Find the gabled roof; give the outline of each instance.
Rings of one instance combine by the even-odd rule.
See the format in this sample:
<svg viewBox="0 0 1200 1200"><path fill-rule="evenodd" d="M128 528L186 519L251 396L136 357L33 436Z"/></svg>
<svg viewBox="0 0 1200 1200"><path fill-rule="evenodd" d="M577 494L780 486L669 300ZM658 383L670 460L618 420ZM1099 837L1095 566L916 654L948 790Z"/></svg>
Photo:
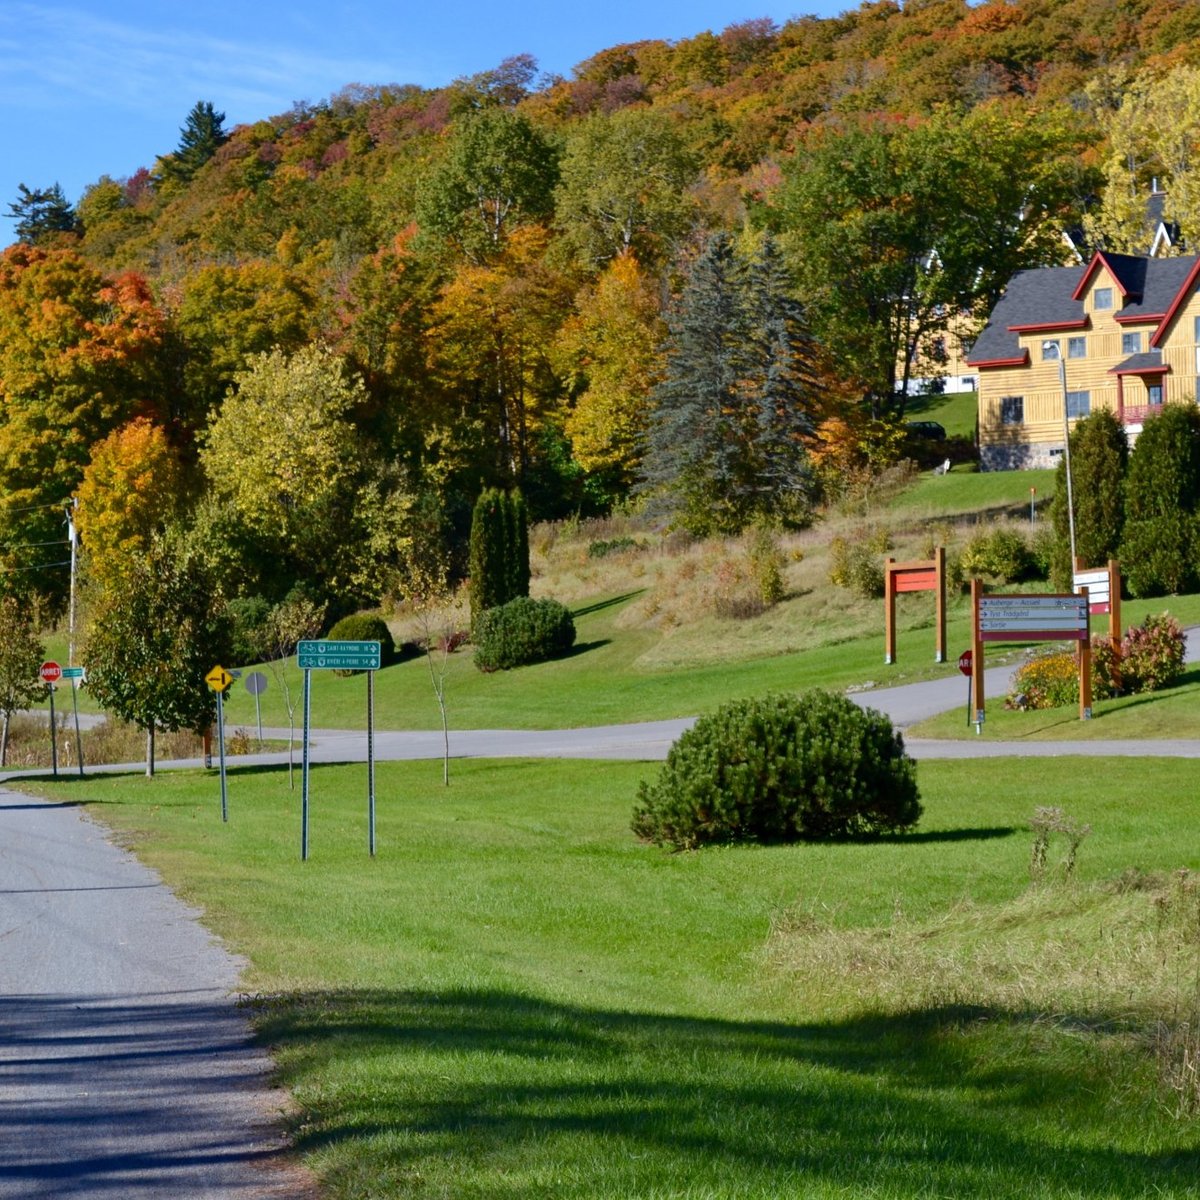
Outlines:
<svg viewBox="0 0 1200 1200"><path fill-rule="evenodd" d="M1089 280L1100 270L1107 272L1122 292L1124 303L1112 313L1119 324L1154 322L1156 326L1150 338L1151 350L1160 346L1170 326L1200 280L1200 256L1162 259L1098 253L1087 266L1036 269L1019 272L1012 278L967 359L971 366L1021 365L1029 359L1020 344L1019 334L1088 328L1088 316L1082 304Z"/></svg>
<svg viewBox="0 0 1200 1200"><path fill-rule="evenodd" d="M1200 275L1200 255L1189 258L1180 258L1161 260L1164 265L1173 264L1183 272L1174 294L1166 309L1165 315L1149 341L1152 346L1160 346L1179 311L1187 301Z"/></svg>
<svg viewBox="0 0 1200 1200"><path fill-rule="evenodd" d="M1076 288L1073 299L1081 300L1095 275L1103 268L1117 286L1124 299L1141 298L1145 290L1146 267L1149 260L1142 257L1097 251L1088 265Z"/></svg>
<svg viewBox="0 0 1200 1200"><path fill-rule="evenodd" d="M1071 298L1086 268L1075 266L1060 268L1041 268L1019 272L1010 281L1004 293L994 308L985 327L974 344L968 359L970 365L1024 362L1026 357L1014 328L1080 328L1086 317L1082 303Z"/></svg>

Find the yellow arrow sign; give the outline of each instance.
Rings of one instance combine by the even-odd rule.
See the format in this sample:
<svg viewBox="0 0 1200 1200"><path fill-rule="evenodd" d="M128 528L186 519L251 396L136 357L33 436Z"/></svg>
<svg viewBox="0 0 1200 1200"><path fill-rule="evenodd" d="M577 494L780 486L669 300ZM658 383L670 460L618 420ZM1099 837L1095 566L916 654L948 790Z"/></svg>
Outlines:
<svg viewBox="0 0 1200 1200"><path fill-rule="evenodd" d="M213 690L220 693L226 691L234 681L234 676L222 666L217 665L205 676L205 680Z"/></svg>

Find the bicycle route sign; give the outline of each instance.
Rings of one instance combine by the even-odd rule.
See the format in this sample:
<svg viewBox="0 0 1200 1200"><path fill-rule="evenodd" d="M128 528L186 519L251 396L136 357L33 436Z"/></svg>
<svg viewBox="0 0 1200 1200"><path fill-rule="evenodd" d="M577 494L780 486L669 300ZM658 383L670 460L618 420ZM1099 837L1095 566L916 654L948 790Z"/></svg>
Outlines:
<svg viewBox="0 0 1200 1200"><path fill-rule="evenodd" d="M316 669L363 670L370 671L379 670L381 665L381 645L379 641L307 640L297 643L297 662L300 669L309 670Z"/></svg>

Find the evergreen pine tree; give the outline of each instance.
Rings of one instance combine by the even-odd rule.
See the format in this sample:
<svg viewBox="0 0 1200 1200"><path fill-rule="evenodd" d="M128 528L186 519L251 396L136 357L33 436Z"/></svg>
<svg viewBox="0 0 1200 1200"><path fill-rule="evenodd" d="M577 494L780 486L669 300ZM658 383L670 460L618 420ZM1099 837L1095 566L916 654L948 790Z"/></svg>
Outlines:
<svg viewBox="0 0 1200 1200"><path fill-rule="evenodd" d="M531 573L529 557L528 516L525 501L519 488L506 494L506 510L508 525L507 554L508 600L529 595Z"/></svg>
<svg viewBox="0 0 1200 1200"><path fill-rule="evenodd" d="M185 124L181 127L179 145L173 155L163 161L164 172L168 177L187 183L228 138L223 126L225 114L216 112L212 102L198 101L189 112Z"/></svg>
<svg viewBox="0 0 1200 1200"><path fill-rule="evenodd" d="M1071 431L1070 442L1077 553L1085 567L1099 568L1119 553L1125 518L1125 479L1129 458L1128 441L1123 427L1109 411L1101 410L1078 422ZM1051 565L1051 579L1054 587L1064 591L1071 590L1072 572L1064 458L1059 465L1052 514L1055 536Z"/></svg>
<svg viewBox="0 0 1200 1200"><path fill-rule="evenodd" d="M16 202L10 203L8 216L16 220L15 232L19 241L31 245L38 245L56 234L76 232L79 227L77 216L58 183L49 188L41 189L30 189L23 183L18 185L19 196Z"/></svg>
<svg viewBox="0 0 1200 1200"><path fill-rule="evenodd" d="M806 523L814 485L804 438L813 432L812 412L819 385L815 374L816 344L808 330L803 306L790 294L791 279L775 240L768 236L747 277L748 377L756 384L753 409L756 420L753 436L755 474L750 491L756 516L776 515L789 525Z"/></svg>
<svg viewBox="0 0 1200 1200"><path fill-rule="evenodd" d="M506 544L505 493L490 487L481 493L473 511L469 548L469 590L472 625L481 613L508 600L506 570Z"/></svg>
<svg viewBox="0 0 1200 1200"><path fill-rule="evenodd" d="M1170 404L1158 415L1147 419L1130 457L1125 496L1126 517L1120 555L1123 576L1135 598L1192 591L1197 581L1198 509L1200 502L1200 412L1192 405Z"/></svg>
<svg viewBox="0 0 1200 1200"><path fill-rule="evenodd" d="M739 261L726 234L713 236L692 270L670 325L665 378L654 394L641 489L651 495L651 507L670 512L680 526L698 535L740 532L761 515L800 524L806 517L811 481L802 437L811 429L809 415L816 386L813 370L814 345L805 328L802 309L790 296L787 275L775 246L768 240L759 258L748 268Z"/></svg>
<svg viewBox="0 0 1200 1200"><path fill-rule="evenodd" d="M650 494L650 510L671 512L682 527L698 534L718 531L727 523L717 508L719 490L729 485L731 462L726 414L734 410L738 385L741 336L740 271L729 236L722 233L711 238L692 269L677 308L670 320L665 378L654 391L641 489Z"/></svg>

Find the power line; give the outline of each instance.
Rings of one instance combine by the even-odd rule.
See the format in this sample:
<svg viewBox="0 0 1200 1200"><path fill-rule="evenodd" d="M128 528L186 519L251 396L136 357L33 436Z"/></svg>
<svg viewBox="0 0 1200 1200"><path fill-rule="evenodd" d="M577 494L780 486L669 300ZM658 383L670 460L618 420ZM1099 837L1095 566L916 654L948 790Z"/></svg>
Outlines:
<svg viewBox="0 0 1200 1200"><path fill-rule="evenodd" d="M59 509L63 508L65 502L61 501L31 506L23 506L19 507L4 505L0 505L0 511L20 513L25 512L38 511L48 509Z"/></svg>
<svg viewBox="0 0 1200 1200"><path fill-rule="evenodd" d="M45 563L32 566L11 568L0 568L0 575L52 568L63 567L70 567L70 559L59 562Z"/></svg>
<svg viewBox="0 0 1200 1200"><path fill-rule="evenodd" d="M0 553L5 553L16 550L57 545L69 545L69 539L56 539L56 540L33 543L14 544L0 547Z"/></svg>

